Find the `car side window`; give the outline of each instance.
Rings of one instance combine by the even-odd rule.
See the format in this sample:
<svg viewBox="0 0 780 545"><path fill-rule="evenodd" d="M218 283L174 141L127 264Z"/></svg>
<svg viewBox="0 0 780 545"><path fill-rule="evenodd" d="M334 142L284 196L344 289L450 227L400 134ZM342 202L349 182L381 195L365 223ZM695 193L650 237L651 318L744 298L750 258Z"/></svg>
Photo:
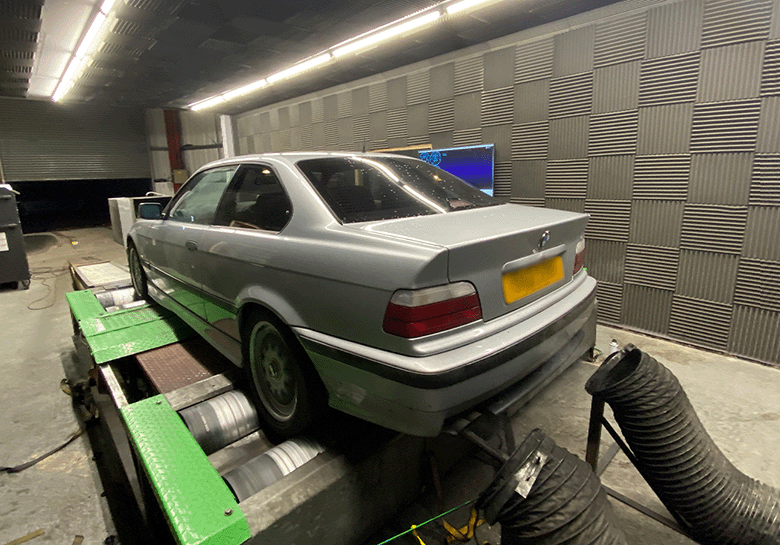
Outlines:
<svg viewBox="0 0 780 545"><path fill-rule="evenodd" d="M173 204L168 214L168 220L205 225L210 225L214 220L218 204L228 184L236 170L237 166L229 166L210 170L200 173L185 185L182 193Z"/></svg>
<svg viewBox="0 0 780 545"><path fill-rule="evenodd" d="M235 179L226 192L214 224L237 228L280 232L288 222L292 213L292 205L282 185L274 172L270 167L258 165L248 165L241 168L237 174Z"/></svg>

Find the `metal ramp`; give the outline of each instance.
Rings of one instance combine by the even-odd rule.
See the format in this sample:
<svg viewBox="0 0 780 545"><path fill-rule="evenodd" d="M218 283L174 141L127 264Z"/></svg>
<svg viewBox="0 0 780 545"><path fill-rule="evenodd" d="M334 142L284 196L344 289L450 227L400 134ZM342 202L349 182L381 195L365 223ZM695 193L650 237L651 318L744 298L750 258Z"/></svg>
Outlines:
<svg viewBox="0 0 780 545"><path fill-rule="evenodd" d="M110 396L108 411L114 411L121 425L110 433L125 437L131 446L135 463L124 463L127 475L139 468L138 478L151 493L142 500L161 510L176 544L197 544L286 543L327 545L358 543L418 492L424 440L372 427L363 427L347 440L327 445L323 452L301 456L307 440L293 440L274 446L259 429L254 412L240 391L242 373L169 311L146 302L126 302L127 283L112 281L108 286L86 285L77 265L71 267L75 288L85 288L66 294L74 322L75 342L86 345L93 360L98 389ZM282 472L272 465L278 460L291 464ZM266 480L251 472L268 473L270 468L275 477ZM100 273L112 279L111 270L102 266Z"/></svg>

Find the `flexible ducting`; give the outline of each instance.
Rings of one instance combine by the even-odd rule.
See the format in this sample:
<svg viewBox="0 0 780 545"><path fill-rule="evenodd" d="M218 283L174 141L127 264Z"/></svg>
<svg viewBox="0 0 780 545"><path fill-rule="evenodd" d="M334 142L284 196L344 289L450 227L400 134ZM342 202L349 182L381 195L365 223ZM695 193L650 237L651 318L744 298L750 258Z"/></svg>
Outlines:
<svg viewBox="0 0 780 545"><path fill-rule="evenodd" d="M780 544L780 496L776 490L746 476L735 468L717 447L702 425L675 376L652 357L629 345L621 352L607 360L587 382L586 389L590 394L607 402L611 407L622 432L638 463L638 469L664 504L692 537L701 543L722 545L735 544Z"/></svg>
<svg viewBox="0 0 780 545"><path fill-rule="evenodd" d="M479 507L483 509L488 522L501 524L501 545L519 545L523 544L546 545L562 544L571 545L622 545L626 543L624 535L613 525L611 507L597 476L593 473L589 465L556 444L539 430L533 430L499 472L495 480L480 498ZM542 466L525 498L517 492L520 475L528 475L535 463Z"/></svg>

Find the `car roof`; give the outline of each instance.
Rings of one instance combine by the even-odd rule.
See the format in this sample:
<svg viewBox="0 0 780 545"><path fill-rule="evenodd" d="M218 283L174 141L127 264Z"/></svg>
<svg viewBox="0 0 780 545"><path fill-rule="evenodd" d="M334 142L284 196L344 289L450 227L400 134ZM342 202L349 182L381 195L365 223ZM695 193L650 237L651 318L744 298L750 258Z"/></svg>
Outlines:
<svg viewBox="0 0 780 545"><path fill-rule="evenodd" d="M360 157L373 158L402 157L407 158L409 157L387 153L373 152L345 152L323 151L312 151L310 152L288 152L272 153L250 154L231 157L213 161L200 167L198 171L208 168L219 166L236 164L254 162L261 162L268 159L284 160L293 163L303 160L327 157Z"/></svg>

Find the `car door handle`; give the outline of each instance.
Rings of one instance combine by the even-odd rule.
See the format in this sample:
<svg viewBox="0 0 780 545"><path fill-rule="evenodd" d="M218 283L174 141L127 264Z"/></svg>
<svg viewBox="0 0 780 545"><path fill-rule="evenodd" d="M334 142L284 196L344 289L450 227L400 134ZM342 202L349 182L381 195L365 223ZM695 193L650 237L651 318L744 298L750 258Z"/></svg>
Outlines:
<svg viewBox="0 0 780 545"><path fill-rule="evenodd" d="M189 250L194 251L198 249L198 246L196 242L191 240L189 240L185 242L185 247Z"/></svg>

